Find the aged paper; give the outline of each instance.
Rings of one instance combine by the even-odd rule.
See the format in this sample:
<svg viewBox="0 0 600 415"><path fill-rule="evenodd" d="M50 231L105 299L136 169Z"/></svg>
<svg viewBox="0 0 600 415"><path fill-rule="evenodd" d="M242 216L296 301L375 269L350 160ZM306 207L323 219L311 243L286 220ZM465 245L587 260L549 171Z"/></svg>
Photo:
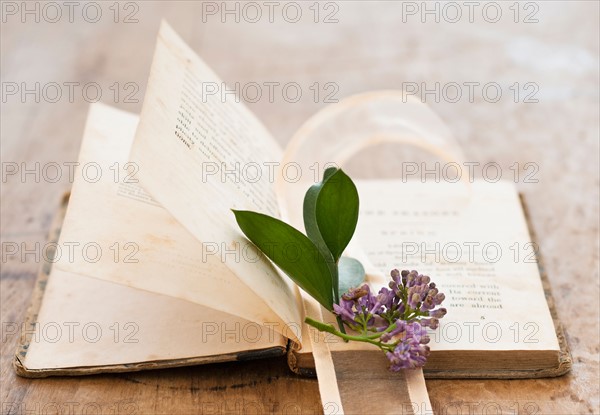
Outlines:
<svg viewBox="0 0 600 415"><path fill-rule="evenodd" d="M286 339L262 325L194 303L169 296L153 293L100 279L53 269L46 288L43 302L34 328L27 328L30 341L24 364L28 370L89 367L112 365L122 365L146 362L231 355L230 360L235 360L236 354L252 350L259 350L278 346L284 349L287 343Z"/></svg>
<svg viewBox="0 0 600 415"><path fill-rule="evenodd" d="M226 100L219 94L207 94L207 88L222 88L222 82L174 32L167 24L163 23L161 28L139 125L130 160L140 167L137 176L142 186L163 206L198 240L220 260L276 314L278 324L289 326L289 337L300 339L301 312L299 291L293 283L279 274L264 256L258 255L239 230L230 209L247 209L278 216L276 197L273 188L273 170L281 156L281 151L259 121L240 103L230 96ZM245 301L244 294L229 289L230 303Z"/></svg>
<svg viewBox="0 0 600 415"><path fill-rule="evenodd" d="M373 264L383 274L394 268L413 269L430 276L446 296L444 304L448 311L439 328L432 333L431 349L436 350L559 350L554 327L544 295L535 256L535 246L531 241L516 189L511 182L490 183L476 180L469 189L459 183L430 183L374 180L357 183L362 204L357 232L358 240Z"/></svg>
<svg viewBox="0 0 600 415"><path fill-rule="evenodd" d="M67 213L58 245L55 269L102 279L189 301L264 324L289 337L295 334L268 304L235 275L223 262L219 256L212 253L136 183L137 166L127 160L138 120L135 116L99 104L92 106L83 140L77 172Z"/></svg>

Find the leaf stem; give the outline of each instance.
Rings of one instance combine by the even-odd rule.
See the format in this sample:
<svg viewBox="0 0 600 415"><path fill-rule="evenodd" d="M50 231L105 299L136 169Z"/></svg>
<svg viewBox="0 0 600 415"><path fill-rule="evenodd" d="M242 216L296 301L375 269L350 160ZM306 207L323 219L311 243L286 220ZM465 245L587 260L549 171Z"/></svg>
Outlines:
<svg viewBox="0 0 600 415"><path fill-rule="evenodd" d="M342 320L340 316L336 316L337 322L341 333L346 334L345 328Z"/></svg>

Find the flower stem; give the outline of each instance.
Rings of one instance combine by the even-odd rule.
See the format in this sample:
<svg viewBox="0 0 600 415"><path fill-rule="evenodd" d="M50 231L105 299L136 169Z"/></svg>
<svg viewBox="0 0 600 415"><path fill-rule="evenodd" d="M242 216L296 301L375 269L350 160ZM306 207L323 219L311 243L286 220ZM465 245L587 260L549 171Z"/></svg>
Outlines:
<svg viewBox="0 0 600 415"><path fill-rule="evenodd" d="M380 341L376 341L371 339L367 337L349 335L341 332L335 329L333 325L323 323L310 318L311 317L306 317L304 322L310 325L323 332L327 332L335 335L341 338L346 341L356 341L369 343L380 347L385 346Z"/></svg>
<svg viewBox="0 0 600 415"><path fill-rule="evenodd" d="M381 337L383 334L388 333L395 329L397 325L395 321L394 323L389 325L385 330L380 332L366 337L370 339L375 339Z"/></svg>

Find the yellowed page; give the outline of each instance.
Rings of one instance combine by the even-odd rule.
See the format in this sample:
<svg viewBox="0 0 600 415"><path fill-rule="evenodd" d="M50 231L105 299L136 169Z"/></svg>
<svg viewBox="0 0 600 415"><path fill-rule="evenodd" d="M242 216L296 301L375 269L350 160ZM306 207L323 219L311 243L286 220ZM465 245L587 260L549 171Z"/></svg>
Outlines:
<svg viewBox="0 0 600 415"><path fill-rule="evenodd" d="M281 156L280 149L261 124L245 107L230 96L223 101L220 94L212 95L203 93L207 85L221 87L221 81L173 31L167 24L162 23L138 129L130 158L139 168L137 175L142 186L164 207L198 240L218 251L215 256L224 262L278 317L277 322L299 328L302 320L299 291L293 283L279 274L264 256L257 257L239 230L230 208L247 209L278 216L277 202L273 189L272 173ZM229 303L245 301L245 295L228 288Z"/></svg>
<svg viewBox="0 0 600 415"><path fill-rule="evenodd" d="M80 153L79 163L66 216L58 245L59 249L54 269L89 276L189 301L269 326L291 338L295 333L286 327L287 321L283 321L268 304L234 274L217 255L213 255L167 211L142 190L136 182L136 165L127 161L138 120L135 116L98 104L91 108ZM198 206L198 214L202 215L203 207Z"/></svg>
<svg viewBox="0 0 600 415"><path fill-rule="evenodd" d="M27 328L30 341L24 364L28 370L103 366L189 358L216 356L264 349L277 346L284 348L287 343L286 339L262 325L194 303L172 297L149 292L99 279L53 269L48 281L42 305L34 328Z"/></svg>
<svg viewBox="0 0 600 415"><path fill-rule="evenodd" d="M390 181L365 181L357 183L362 204L357 231L358 241L380 273L388 273L392 269L415 269L431 278L447 296L444 305L448 310L439 327L432 335L431 350L559 350L553 324L545 298L526 223L516 189L512 183L476 181L469 189L461 184Z"/></svg>

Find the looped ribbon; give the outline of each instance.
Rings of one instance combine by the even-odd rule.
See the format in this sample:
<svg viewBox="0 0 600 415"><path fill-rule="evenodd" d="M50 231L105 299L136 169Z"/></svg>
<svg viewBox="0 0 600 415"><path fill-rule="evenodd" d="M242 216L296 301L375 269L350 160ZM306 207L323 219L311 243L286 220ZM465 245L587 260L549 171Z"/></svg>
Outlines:
<svg viewBox="0 0 600 415"><path fill-rule="evenodd" d="M285 150L280 168L284 169L292 163L301 173L298 180L286 180L283 174L278 174L275 184L282 216L297 226L301 226L302 205L298 199L311 185L320 180L323 171L330 166L341 167L358 154L368 148L384 143L393 143L409 145L420 148L447 162L455 163L460 172L461 181L470 189L469 178L462 172L465 158L459 145L444 122L428 106L403 90L385 90L360 94L349 97L320 111L305 122L292 138ZM311 332L310 339L317 372L322 403L325 413L344 413L333 360L327 343L318 337L320 333ZM429 403L422 374L412 373L406 377L411 398L418 402ZM322 309L309 299L305 299L305 308L308 315L323 321ZM365 255L360 255L363 262Z"/></svg>
<svg viewBox="0 0 600 415"><path fill-rule="evenodd" d="M341 167L356 155L370 147L385 143L393 143L409 145L422 149L447 162L454 163L460 171L461 180L468 188L470 185L468 175L462 174L465 158L460 146L442 119L425 104L412 95L400 90L385 90L353 95L323 109L307 120L294 135L285 150L280 168L284 169L292 163L301 173L298 180L287 180L284 174L278 174L275 184L283 216L293 219L303 216L297 213L301 206L294 202L294 195L302 194L312 184L320 180L319 175L329 166Z"/></svg>

